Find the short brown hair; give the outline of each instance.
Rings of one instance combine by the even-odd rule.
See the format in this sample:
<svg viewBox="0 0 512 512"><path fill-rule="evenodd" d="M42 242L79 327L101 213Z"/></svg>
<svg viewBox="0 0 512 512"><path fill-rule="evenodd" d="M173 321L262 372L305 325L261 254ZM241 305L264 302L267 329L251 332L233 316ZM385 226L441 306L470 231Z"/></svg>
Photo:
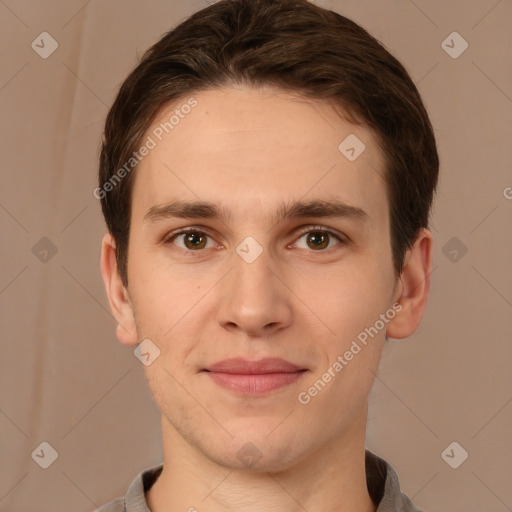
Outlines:
<svg viewBox="0 0 512 512"><path fill-rule="evenodd" d="M255 86L270 85L314 99L326 100L340 106L351 121L365 123L376 135L386 163L385 176L390 218L391 244L395 274L401 275L406 250L413 245L420 228L428 226L429 214L438 178L439 161L433 129L417 89L404 67L375 38L354 22L336 13L303 0L222 0L197 12L166 34L143 55L140 63L125 80L107 116L99 168L99 186L102 191L119 168L128 161L158 113L165 105L198 91L236 84ZM108 229L116 243L116 255L119 272L124 284L128 283L127 258L134 173L129 173L106 193L101 194L101 205Z"/></svg>

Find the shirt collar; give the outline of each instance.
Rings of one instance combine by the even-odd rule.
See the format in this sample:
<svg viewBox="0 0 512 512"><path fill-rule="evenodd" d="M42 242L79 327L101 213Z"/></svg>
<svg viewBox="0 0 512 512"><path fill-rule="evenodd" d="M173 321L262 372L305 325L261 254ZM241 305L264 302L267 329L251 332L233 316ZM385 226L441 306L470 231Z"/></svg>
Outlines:
<svg viewBox="0 0 512 512"><path fill-rule="evenodd" d="M367 484L371 498L378 506L376 512L422 512L415 507L407 496L401 493L398 477L391 465L368 449L365 454ZM159 464L140 472L130 486L124 499L124 512L151 512L147 505L145 494L159 477L163 469L163 464Z"/></svg>

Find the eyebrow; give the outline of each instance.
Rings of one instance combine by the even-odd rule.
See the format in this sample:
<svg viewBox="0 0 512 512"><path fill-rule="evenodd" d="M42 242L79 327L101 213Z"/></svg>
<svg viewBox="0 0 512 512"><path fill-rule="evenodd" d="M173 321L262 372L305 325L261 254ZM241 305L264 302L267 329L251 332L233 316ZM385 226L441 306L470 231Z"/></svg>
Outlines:
<svg viewBox="0 0 512 512"><path fill-rule="evenodd" d="M311 217L334 217L351 219L366 222L369 218L368 214L360 207L350 205L338 200L309 200L311 201L283 202L279 203L275 212L270 218L273 225L288 219ZM165 219L176 218L195 219L199 218L216 219L226 223L233 217L227 208L204 201L189 201L177 200L161 205L155 205L149 208L143 219L143 224L151 224Z"/></svg>

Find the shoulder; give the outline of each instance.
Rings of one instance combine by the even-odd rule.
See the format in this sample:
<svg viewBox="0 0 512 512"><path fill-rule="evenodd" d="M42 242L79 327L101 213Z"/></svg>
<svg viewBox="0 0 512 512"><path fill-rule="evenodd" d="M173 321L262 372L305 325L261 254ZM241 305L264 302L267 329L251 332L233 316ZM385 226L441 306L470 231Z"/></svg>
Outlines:
<svg viewBox="0 0 512 512"><path fill-rule="evenodd" d="M117 498L113 500L97 509L95 512L125 512L125 502L124 498Z"/></svg>
<svg viewBox="0 0 512 512"><path fill-rule="evenodd" d="M392 512L396 511L405 512L423 512L414 505L409 497L401 492L399 480L395 471L388 462L370 451L366 449L366 468L368 488L374 502L378 504L377 512Z"/></svg>
<svg viewBox="0 0 512 512"><path fill-rule="evenodd" d="M163 464L148 468L140 472L131 483L124 497L117 498L102 506L94 512L150 512L146 502L145 494L153 484L159 476L163 468Z"/></svg>

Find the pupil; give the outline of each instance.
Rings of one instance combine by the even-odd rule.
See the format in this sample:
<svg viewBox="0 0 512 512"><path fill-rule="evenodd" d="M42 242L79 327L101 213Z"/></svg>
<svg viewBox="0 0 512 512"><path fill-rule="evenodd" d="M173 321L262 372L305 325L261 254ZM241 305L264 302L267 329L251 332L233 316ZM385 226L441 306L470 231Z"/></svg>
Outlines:
<svg viewBox="0 0 512 512"><path fill-rule="evenodd" d="M322 233L315 233L317 234L313 234L310 236L310 240L316 248L320 247L324 245L327 238L326 234Z"/></svg>
<svg viewBox="0 0 512 512"><path fill-rule="evenodd" d="M325 246L325 241L326 243L327 238L326 234L322 233L318 233L310 235L309 239L313 246L317 248ZM195 233L190 233L186 238L187 242L193 247L199 247L203 241L201 236L199 236Z"/></svg>
<svg viewBox="0 0 512 512"><path fill-rule="evenodd" d="M202 237L197 235L196 233L190 233L186 238L187 242L189 242L193 247L197 247L201 244L202 240Z"/></svg>

